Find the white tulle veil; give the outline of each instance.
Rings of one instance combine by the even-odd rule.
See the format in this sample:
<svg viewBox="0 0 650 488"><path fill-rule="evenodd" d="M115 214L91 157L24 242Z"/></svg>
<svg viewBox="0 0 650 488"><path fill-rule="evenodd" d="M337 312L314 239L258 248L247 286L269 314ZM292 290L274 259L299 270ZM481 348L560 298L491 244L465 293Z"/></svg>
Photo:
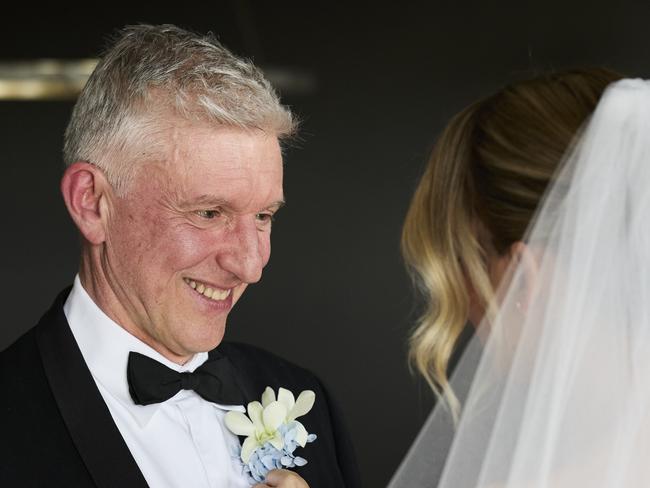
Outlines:
<svg viewBox="0 0 650 488"><path fill-rule="evenodd" d="M609 86L554 180L525 238L527 250L511 268L498 293L499 312L489 325L485 320L455 371L451 381L464 406L456 428L447 409L440 405L435 408L389 486L398 487L608 488L617 487L633 488L650 486L650 81L622 80Z"/></svg>

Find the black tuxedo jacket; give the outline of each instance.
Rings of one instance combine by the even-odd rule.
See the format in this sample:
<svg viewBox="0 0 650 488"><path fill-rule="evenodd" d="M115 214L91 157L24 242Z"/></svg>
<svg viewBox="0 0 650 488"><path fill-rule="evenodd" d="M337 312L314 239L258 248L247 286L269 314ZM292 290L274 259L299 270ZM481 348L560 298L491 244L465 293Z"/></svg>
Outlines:
<svg viewBox="0 0 650 488"><path fill-rule="evenodd" d="M67 289L56 300L52 307L34 327L0 355L0 487L103 488L142 488L147 484L111 416L82 357L63 312L63 305L68 294ZM265 387L284 387L294 392L310 389L316 393L316 402L312 410L301 420L310 432L319 437L299 452L309 463L295 470L314 488L361 487L352 446L339 413L321 384L314 375L267 352L246 345L223 343L217 349L229 358L235 368L248 401L259 400Z"/></svg>

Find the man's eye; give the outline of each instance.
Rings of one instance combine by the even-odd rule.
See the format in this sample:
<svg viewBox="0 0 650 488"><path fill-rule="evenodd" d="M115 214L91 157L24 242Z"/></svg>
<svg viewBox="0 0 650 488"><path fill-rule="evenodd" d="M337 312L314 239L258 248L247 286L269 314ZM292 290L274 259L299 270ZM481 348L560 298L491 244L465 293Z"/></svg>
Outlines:
<svg viewBox="0 0 650 488"><path fill-rule="evenodd" d="M262 223L271 223L274 219L274 215L269 213L260 213L256 215L257 220Z"/></svg>
<svg viewBox="0 0 650 488"><path fill-rule="evenodd" d="M200 217L207 220L217 218L220 214L221 213L217 210L200 210L195 213Z"/></svg>

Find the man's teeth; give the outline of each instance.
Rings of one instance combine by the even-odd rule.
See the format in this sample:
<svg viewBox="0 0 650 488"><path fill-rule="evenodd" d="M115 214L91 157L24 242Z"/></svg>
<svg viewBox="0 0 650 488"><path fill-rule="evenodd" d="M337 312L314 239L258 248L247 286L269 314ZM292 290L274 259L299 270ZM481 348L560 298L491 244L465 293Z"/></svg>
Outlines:
<svg viewBox="0 0 650 488"><path fill-rule="evenodd" d="M231 289L226 290L214 289L205 285L205 284L191 280L185 278L184 281L199 293L211 299L216 301L225 299L230 295Z"/></svg>

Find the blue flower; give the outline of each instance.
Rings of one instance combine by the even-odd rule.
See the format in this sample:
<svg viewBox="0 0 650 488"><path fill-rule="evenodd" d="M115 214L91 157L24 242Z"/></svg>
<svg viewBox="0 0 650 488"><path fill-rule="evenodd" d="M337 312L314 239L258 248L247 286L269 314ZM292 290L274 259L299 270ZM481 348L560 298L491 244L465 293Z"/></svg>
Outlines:
<svg viewBox="0 0 650 488"><path fill-rule="evenodd" d="M250 419L240 412L228 412L225 419L226 426L235 434L247 436L241 448L236 449L233 455L252 484L264 482L268 472L274 469L285 469L307 465L307 460L293 453L296 449L316 440L316 434L308 434L303 425L295 419L311 411L315 398L313 391L303 391L296 400L289 390L280 387L277 402L273 390L267 387L262 397L262 404L253 401L247 406Z"/></svg>

